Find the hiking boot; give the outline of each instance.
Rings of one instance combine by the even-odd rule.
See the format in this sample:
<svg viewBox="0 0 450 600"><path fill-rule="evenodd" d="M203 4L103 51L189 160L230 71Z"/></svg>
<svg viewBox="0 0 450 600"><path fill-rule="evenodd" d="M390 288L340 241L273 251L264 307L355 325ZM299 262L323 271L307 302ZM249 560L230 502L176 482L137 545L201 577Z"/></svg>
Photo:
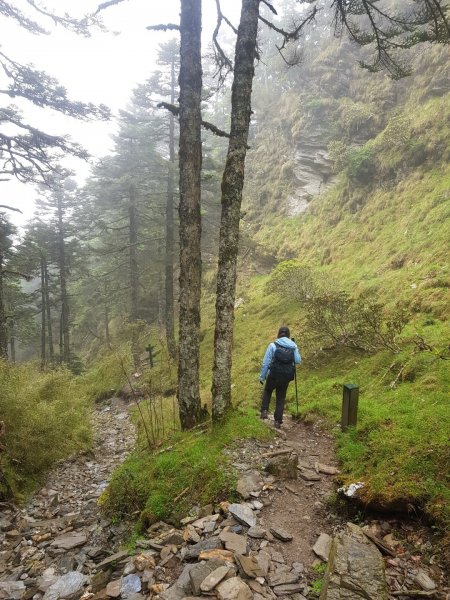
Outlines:
<svg viewBox="0 0 450 600"><path fill-rule="evenodd" d="M274 425L276 429L280 429L282 424L281 422L277 421L276 422L275 420Z"/></svg>
<svg viewBox="0 0 450 600"><path fill-rule="evenodd" d="M268 411L264 410L262 412L261 410L260 418L263 419L267 419L268 417Z"/></svg>

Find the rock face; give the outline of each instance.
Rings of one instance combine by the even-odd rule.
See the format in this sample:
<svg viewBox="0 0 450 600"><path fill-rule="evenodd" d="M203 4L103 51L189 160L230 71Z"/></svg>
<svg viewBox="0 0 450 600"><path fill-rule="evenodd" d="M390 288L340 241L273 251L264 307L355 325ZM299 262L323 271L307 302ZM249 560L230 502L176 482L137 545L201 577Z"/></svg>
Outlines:
<svg viewBox="0 0 450 600"><path fill-rule="evenodd" d="M387 600L388 596L384 568L384 564L381 554L374 544L370 542L358 526L348 523L346 530L335 537L332 542L327 571L325 575L323 588L319 600L356 600L360 599Z"/></svg>
<svg viewBox="0 0 450 600"><path fill-rule="evenodd" d="M295 155L295 166L293 171L298 183L296 187L295 194L287 200L287 208L290 216L294 216L305 212L310 201L316 196L324 192L332 186L335 182L332 169L333 166L326 147L320 134L316 136L310 134L307 136L303 136L302 143L297 145L297 151Z"/></svg>

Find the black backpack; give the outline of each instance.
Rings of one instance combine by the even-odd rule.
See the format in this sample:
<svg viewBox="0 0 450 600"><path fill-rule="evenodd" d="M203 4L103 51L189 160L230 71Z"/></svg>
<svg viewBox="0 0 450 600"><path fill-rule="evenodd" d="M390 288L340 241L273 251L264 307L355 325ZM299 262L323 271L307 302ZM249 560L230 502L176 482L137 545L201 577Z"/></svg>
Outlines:
<svg viewBox="0 0 450 600"><path fill-rule="evenodd" d="M282 346L276 342L274 342L276 347L269 369L269 375L278 383L287 383L293 380L295 374L294 353L294 349Z"/></svg>

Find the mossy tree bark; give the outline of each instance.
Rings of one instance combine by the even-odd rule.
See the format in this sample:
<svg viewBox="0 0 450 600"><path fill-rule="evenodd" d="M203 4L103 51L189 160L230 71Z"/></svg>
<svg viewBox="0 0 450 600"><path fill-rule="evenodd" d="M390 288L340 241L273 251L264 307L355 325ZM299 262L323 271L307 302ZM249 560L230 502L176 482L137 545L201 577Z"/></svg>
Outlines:
<svg viewBox="0 0 450 600"><path fill-rule="evenodd" d="M212 414L214 422L222 419L231 405L231 377L234 307L236 290L237 261L239 241L239 229L245 161L251 113L251 100L260 0L243 0L236 44L233 85L232 86L231 123L230 138L225 168L222 180L222 203L216 300L216 318L214 344L214 357L212 391Z"/></svg>
<svg viewBox="0 0 450 600"><path fill-rule="evenodd" d="M180 133L179 149L180 185L179 217L180 225L180 289L178 391L179 413L182 430L194 427L202 419L199 385L199 345L201 274L201 220L200 207L201 193L200 180L202 160L201 135L201 100L202 78L201 55L201 0L181 0L180 33L181 37L179 87L180 85L180 109L179 113Z"/></svg>

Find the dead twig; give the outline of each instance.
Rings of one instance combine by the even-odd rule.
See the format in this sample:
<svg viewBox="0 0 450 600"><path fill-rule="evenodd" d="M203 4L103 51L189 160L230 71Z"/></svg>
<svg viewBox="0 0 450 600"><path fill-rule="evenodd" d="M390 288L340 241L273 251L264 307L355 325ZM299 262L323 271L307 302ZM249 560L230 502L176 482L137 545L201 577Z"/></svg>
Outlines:
<svg viewBox="0 0 450 600"><path fill-rule="evenodd" d="M179 500L189 491L189 487L186 487L183 491L174 498L174 501L173 499L174 504Z"/></svg>
<svg viewBox="0 0 450 600"><path fill-rule="evenodd" d="M288 454L292 453L294 451L291 449L281 449L283 450L278 450L265 453L261 455L261 458L268 458L281 455Z"/></svg>

